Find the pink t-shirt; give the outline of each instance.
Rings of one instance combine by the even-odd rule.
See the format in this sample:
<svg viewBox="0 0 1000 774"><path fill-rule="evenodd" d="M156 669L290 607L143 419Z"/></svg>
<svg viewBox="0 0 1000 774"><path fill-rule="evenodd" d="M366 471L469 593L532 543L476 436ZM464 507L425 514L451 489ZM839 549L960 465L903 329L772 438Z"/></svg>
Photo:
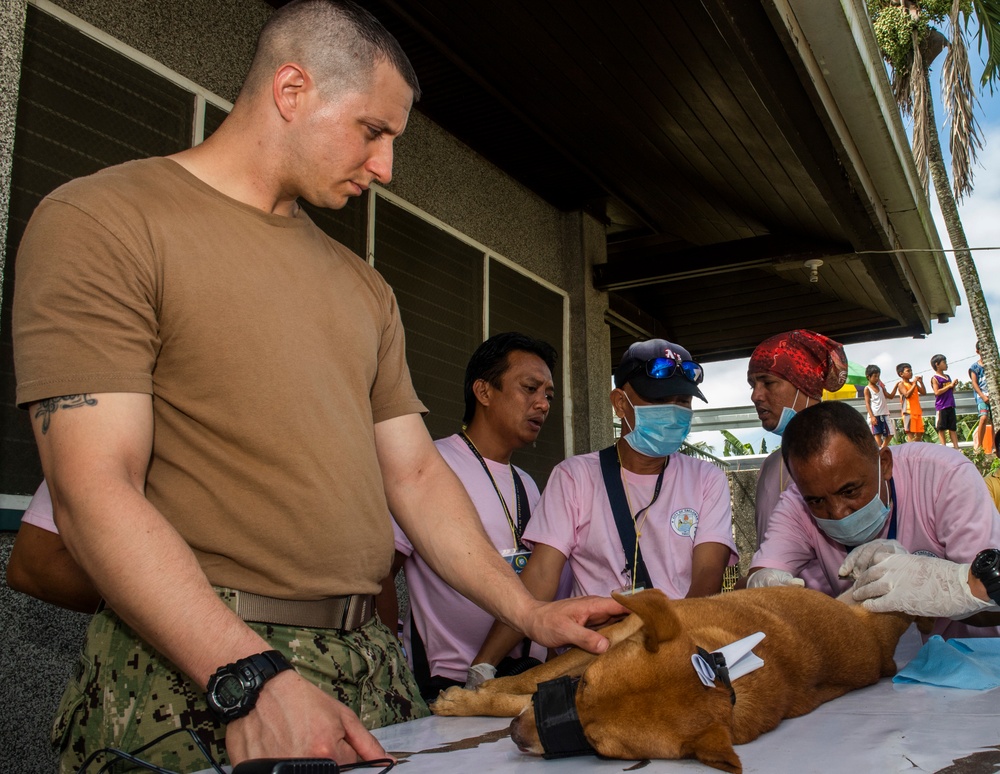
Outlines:
<svg viewBox="0 0 1000 774"><path fill-rule="evenodd" d="M51 497L46 483L44 479L33 496L22 516L22 523L28 523L51 532L58 533L54 520Z"/></svg>
<svg viewBox="0 0 1000 774"><path fill-rule="evenodd" d="M790 476L785 466L780 449L771 453L764 461L759 472L756 487L756 521L758 546L762 543L767 532L768 523L781 495L792 483ZM814 588L822 577L823 570L818 561L814 559L801 569L797 576L805 582L807 587Z"/></svg>
<svg viewBox="0 0 1000 774"><path fill-rule="evenodd" d="M542 498L524 535L525 543L548 545L566 555L573 574L572 595L607 595L612 591L630 584L622 542L617 530L604 484L598 452L573 457L561 463L553 470ZM672 598L684 598L690 587L693 549L696 544L713 542L729 546L731 553L730 564L736 564L737 554L732 532L730 494L725 473L709 463L678 453L670 456L658 499L649 510L641 529L640 549L653 585ZM627 490L634 510L638 511L652 500L657 475L640 475L626 471Z"/></svg>
<svg viewBox="0 0 1000 774"><path fill-rule="evenodd" d="M1000 546L1000 517L983 480L974 466L960 452L935 444L916 443L890 447L893 460L892 480L895 484L898 541L912 553L921 553L961 563L970 563L981 549ZM838 578L838 570L848 552L847 548L828 537L818 528L796 486L792 484L782 495L770 519L767 533L751 563L751 567L771 567L799 575L802 568L818 557L823 575L806 577L807 586L831 595L838 595L850 587L851 581ZM934 630L946 637L1000 636L1000 627L972 627L942 619ZM887 538L890 524L888 520L877 538Z"/></svg>
<svg viewBox="0 0 1000 774"><path fill-rule="evenodd" d="M427 654L431 675L465 681L468 668L491 628L494 618L452 588L433 571L419 555L394 520L395 548L408 557L404 567L410 599L410 609L404 623L404 645L412 667L411 622L416 609L416 625ZM498 551L515 548L515 539L493 484L461 436L456 434L434 442L443 458L461 480L478 512L486 532ZM516 521L516 497L510 467L487 459L488 467L512 516ZM536 484L523 470L516 468L525 488L533 519L540 495ZM545 648L533 644L531 655L541 660L545 658ZM519 644L511 654L520 657L522 648Z"/></svg>

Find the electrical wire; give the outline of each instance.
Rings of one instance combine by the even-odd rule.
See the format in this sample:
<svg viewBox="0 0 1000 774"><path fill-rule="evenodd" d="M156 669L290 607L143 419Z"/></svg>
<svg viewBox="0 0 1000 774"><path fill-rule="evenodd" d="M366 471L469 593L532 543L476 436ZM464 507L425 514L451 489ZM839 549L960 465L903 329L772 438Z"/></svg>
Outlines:
<svg viewBox="0 0 1000 774"><path fill-rule="evenodd" d="M188 728L172 729L148 743L130 752L126 752L116 748L107 747L95 751L85 759L76 774L84 774L90 766L101 755L110 755L115 757L106 763L99 769L97 774L105 774L112 771L113 767L123 759L144 769L162 774L177 774L177 772L154 765L137 756L171 736L181 733L186 733L191 736L195 745L206 759L213 771L219 774L226 774L208 750L201 739L194 730Z"/></svg>
<svg viewBox="0 0 1000 774"><path fill-rule="evenodd" d="M171 770L163 768L144 760L137 756L175 734L186 733L190 735L194 743L210 765L213 771L219 774L225 774L219 763L215 760L197 733L189 727L171 730L129 753L116 748L106 747L95 751L85 759L76 774L84 774L100 755L114 756L98 770L97 774L107 774L113 770L116 765L124 760L143 769L161 774L179 774ZM396 762L389 758L361 761L351 764L334 765L334 771L344 772L365 768L382 767L377 774L386 774L394 768Z"/></svg>

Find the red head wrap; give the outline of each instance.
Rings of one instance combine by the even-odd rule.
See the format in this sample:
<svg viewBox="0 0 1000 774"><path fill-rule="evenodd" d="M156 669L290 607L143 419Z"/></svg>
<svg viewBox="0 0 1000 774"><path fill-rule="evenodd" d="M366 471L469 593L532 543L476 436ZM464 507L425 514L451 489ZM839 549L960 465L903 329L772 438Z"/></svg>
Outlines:
<svg viewBox="0 0 1000 774"><path fill-rule="evenodd" d="M823 390L837 391L844 385L847 375L847 359L842 345L821 334L801 329L779 334L764 341L752 353L748 368L748 376L761 373L770 373L788 381L804 394L817 400L821 398Z"/></svg>

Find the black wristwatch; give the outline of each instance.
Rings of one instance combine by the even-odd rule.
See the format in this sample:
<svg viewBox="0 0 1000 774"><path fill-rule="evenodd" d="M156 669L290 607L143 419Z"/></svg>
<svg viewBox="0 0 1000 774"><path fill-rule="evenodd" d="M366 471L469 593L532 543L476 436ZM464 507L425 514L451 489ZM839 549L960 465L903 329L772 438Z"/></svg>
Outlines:
<svg viewBox="0 0 1000 774"><path fill-rule="evenodd" d="M291 665L279 651L272 650L240 659L234 663L219 668L209 680L207 688L207 702L210 709L221 722L226 723L245 716L252 710L256 703L261 689L266 681L284 670L291 669Z"/></svg>
<svg viewBox="0 0 1000 774"><path fill-rule="evenodd" d="M971 575L982 582L990 599L996 604L1000 605L1000 549L992 548L981 551L976 557L971 566Z"/></svg>

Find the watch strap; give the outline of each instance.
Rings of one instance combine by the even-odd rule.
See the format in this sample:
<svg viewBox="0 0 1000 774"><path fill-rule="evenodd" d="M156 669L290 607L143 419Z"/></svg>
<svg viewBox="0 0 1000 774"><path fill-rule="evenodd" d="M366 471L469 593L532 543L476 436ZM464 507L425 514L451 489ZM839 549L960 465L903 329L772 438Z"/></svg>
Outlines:
<svg viewBox="0 0 1000 774"><path fill-rule="evenodd" d="M281 672L293 668L287 659L277 650L269 650L240 660L236 662L238 666L242 661L249 661L259 670L262 681L266 681Z"/></svg>
<svg viewBox="0 0 1000 774"><path fill-rule="evenodd" d="M207 701L209 708L221 722L226 723L249 714L257 702L259 693L265 682L281 672L293 668L287 659L277 650L271 650L240 659L217 670L210 679L208 684ZM243 695L237 704L225 706L219 702L216 690L219 682L227 678L239 681L243 689Z"/></svg>
<svg viewBox="0 0 1000 774"><path fill-rule="evenodd" d="M993 602L1000 605L1000 549L991 548L980 552L976 557L972 565L972 574L982 583L988 595Z"/></svg>

